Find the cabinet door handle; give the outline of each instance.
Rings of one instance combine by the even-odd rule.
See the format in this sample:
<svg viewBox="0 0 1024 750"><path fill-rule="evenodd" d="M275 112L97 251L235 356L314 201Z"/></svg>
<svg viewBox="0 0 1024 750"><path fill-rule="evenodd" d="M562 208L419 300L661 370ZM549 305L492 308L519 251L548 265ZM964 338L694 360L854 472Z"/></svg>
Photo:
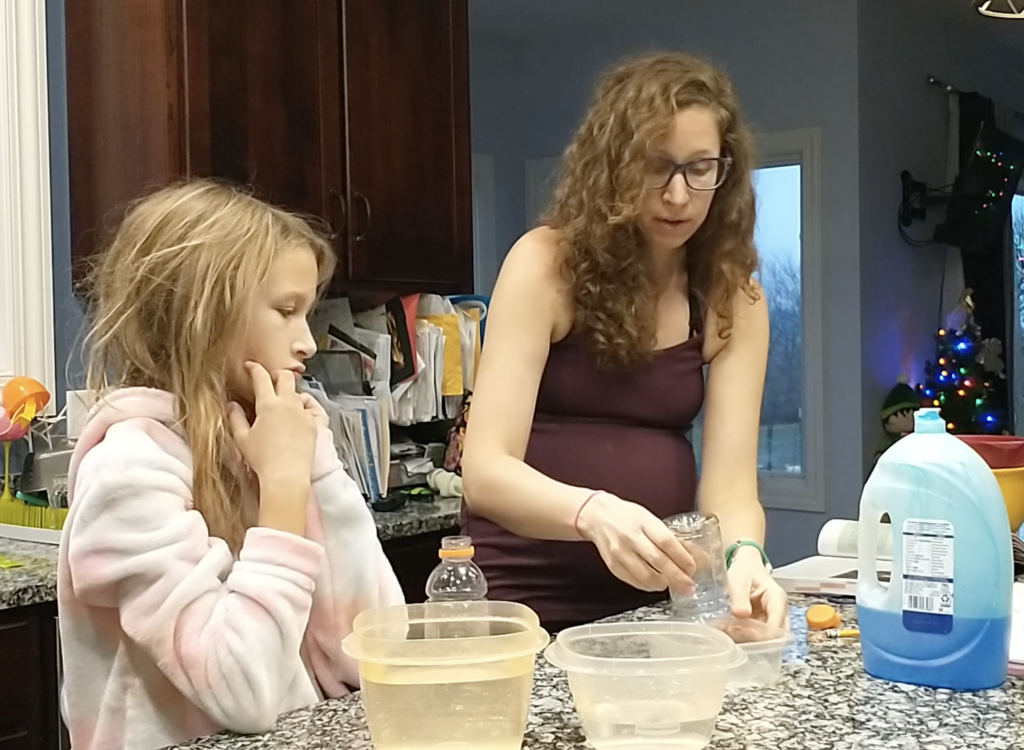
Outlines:
<svg viewBox="0 0 1024 750"><path fill-rule="evenodd" d="M329 238L332 242L344 233L347 221L347 205L345 199L337 190L331 189L330 196L335 199L339 207L341 220L336 230L332 226Z"/></svg>
<svg viewBox="0 0 1024 750"><path fill-rule="evenodd" d="M372 213L370 203L366 196L356 191L353 195L364 203L366 212L366 223L365 230L354 238L356 242L362 242L369 236L371 227Z"/></svg>

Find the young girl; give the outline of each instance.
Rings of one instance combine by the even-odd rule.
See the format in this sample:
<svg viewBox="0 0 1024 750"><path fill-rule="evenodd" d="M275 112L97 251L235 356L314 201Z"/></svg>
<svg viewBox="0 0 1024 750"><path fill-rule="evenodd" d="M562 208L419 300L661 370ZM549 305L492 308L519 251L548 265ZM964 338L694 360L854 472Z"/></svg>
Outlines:
<svg viewBox="0 0 1024 750"><path fill-rule="evenodd" d="M93 272L89 388L99 399L76 447L70 470L70 510L59 549L58 590L66 717L75 750L161 747L218 731L260 732L272 729L279 714L348 692L358 681L356 666L339 649L360 609L402 602L402 593L379 544L372 515L336 455L325 413L311 396L296 391L305 362L317 349L305 320L335 265L331 248L304 221L235 189L201 180L164 189L135 204Z"/></svg>

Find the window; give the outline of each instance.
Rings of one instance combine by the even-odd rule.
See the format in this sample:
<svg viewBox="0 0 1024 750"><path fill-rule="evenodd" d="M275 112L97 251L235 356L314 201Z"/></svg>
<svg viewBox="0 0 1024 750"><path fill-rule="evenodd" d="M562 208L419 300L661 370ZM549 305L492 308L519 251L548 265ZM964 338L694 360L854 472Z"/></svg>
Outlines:
<svg viewBox="0 0 1024 750"><path fill-rule="evenodd" d="M770 325L770 346L761 415L761 425L758 447L758 470L763 473L803 475L803 372L792 364L802 361L801 186L802 167L799 163L757 168L753 176L758 212L755 230L755 243L760 256L761 267L758 275L767 297Z"/></svg>
<svg viewBox="0 0 1024 750"><path fill-rule="evenodd" d="M1024 251L1024 192L1014 197L1011 208L1012 222L1012 235L1014 248L1019 251Z"/></svg>
<svg viewBox="0 0 1024 750"><path fill-rule="evenodd" d="M1011 396L1014 406L1012 410L1015 428L1018 435L1024 434L1024 358L1024 185L1021 185L1021 193L1014 197L1011 207L1011 241L1012 245L1010 254L1013 264L1013 271L1016 313L1013 317L1013 344L1012 361L1013 385Z"/></svg>
<svg viewBox="0 0 1024 750"><path fill-rule="evenodd" d="M758 465L761 500L767 508L825 511L821 480L823 472L823 394L821 270L819 236L820 134L817 128L771 134L760 137L758 148L760 163L753 176L758 211L754 237L761 259L759 279L764 288L769 307L771 335L758 446ZM693 440L699 462L700 424L694 428Z"/></svg>

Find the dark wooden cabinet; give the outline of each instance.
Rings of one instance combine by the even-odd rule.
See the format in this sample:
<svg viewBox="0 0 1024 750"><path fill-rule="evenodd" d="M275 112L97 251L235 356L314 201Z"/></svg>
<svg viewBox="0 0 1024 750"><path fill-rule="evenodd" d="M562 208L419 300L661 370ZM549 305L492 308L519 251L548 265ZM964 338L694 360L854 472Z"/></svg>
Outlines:
<svg viewBox="0 0 1024 750"><path fill-rule="evenodd" d="M187 44L187 80L189 173L200 176L214 176L254 186L261 198L324 219L332 228L343 221L340 201L344 199L342 101L339 60L338 0L188 0L184 2Z"/></svg>
<svg viewBox="0 0 1024 750"><path fill-rule="evenodd" d="M79 281L89 257L116 223L126 204L151 188L188 173L184 98L182 14L180 0L76 0L65 3L70 199L74 280Z"/></svg>
<svg viewBox="0 0 1024 750"><path fill-rule="evenodd" d="M345 96L348 136L349 238L348 275L351 280L426 281L437 284L460 280L467 289L472 284L471 166L469 149L468 36L465 0L366 0L345 3L344 40L346 75Z"/></svg>
<svg viewBox="0 0 1024 750"><path fill-rule="evenodd" d="M146 190L186 175L213 176L251 185L260 197L322 219L334 240L340 261L333 291L386 289L449 292L470 291L473 279L469 111L467 0L75 0L66 10L73 253L77 279L102 234L98 229L116 222L119 207Z"/></svg>
<svg viewBox="0 0 1024 750"><path fill-rule="evenodd" d="M59 747L59 738L63 730L60 722L57 677L56 624L56 607L54 603L0 610L0 750L54 750Z"/></svg>
<svg viewBox="0 0 1024 750"><path fill-rule="evenodd" d="M426 584L430 574L439 563L438 552L443 537L460 534L459 528L455 527L435 532L429 532L413 536L383 541L382 547L402 588L407 603L423 603L426 599Z"/></svg>

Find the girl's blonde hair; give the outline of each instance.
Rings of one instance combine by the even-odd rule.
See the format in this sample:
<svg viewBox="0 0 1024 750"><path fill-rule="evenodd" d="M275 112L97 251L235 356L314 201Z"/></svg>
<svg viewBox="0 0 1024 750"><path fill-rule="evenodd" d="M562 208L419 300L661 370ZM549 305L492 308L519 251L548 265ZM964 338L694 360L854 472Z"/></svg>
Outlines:
<svg viewBox="0 0 1024 750"><path fill-rule="evenodd" d="M566 252L561 270L572 290L575 326L588 337L589 343L604 365L629 365L649 355L655 345L656 309L655 280L644 250L644 239L636 222L645 192L644 171L649 156L667 136L676 114L691 106L709 107L718 123L723 154L733 161L724 183L718 188L706 220L687 244L685 256L691 291L705 309L711 308L721 321L720 336L727 337L732 327L732 298L740 288L753 300L760 294L751 279L759 263L753 241L755 209L751 178L754 161L753 141L729 78L709 63L684 53L654 53L628 60L607 72L598 84L593 102L564 154L560 178L545 223L560 230Z"/></svg>
<svg viewBox="0 0 1024 750"><path fill-rule="evenodd" d="M179 418L193 456L193 500L213 535L222 538L237 550L246 531L240 504L241 483L227 431L227 368L232 345L246 332L247 314L280 249L297 246L308 247L316 256L321 290L332 275L336 260L330 244L302 218L261 201L237 188L207 180L193 180L167 187L134 202L106 250L97 258L86 287L91 305L91 327L84 344L89 348L87 369L88 387L97 399L115 388L138 386L166 390L175 396Z"/></svg>

